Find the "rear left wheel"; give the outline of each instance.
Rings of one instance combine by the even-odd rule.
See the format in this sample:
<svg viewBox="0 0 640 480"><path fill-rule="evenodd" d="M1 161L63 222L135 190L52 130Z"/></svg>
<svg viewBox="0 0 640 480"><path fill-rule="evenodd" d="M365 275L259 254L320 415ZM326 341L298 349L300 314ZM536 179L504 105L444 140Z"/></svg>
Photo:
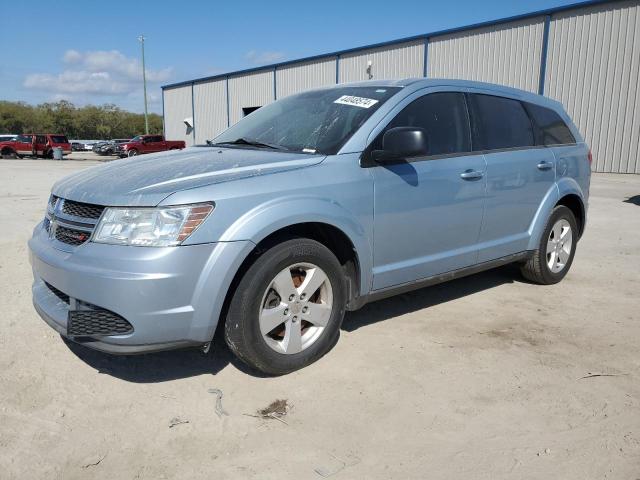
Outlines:
<svg viewBox="0 0 640 480"><path fill-rule="evenodd" d="M578 232L576 219L572 211L564 205L558 205L551 213L537 249L533 253L532 257L520 268L524 277L533 282L545 285L558 283L566 276L571 266L575 254Z"/></svg>
<svg viewBox="0 0 640 480"><path fill-rule="evenodd" d="M232 297L225 322L225 340L232 351L242 360L250 366L270 375L281 375L301 368L317 360L330 350L338 339L340 326L345 312L345 283L341 265L331 251L321 244L313 240L300 238L286 241L264 252L251 266L244 275Z"/></svg>

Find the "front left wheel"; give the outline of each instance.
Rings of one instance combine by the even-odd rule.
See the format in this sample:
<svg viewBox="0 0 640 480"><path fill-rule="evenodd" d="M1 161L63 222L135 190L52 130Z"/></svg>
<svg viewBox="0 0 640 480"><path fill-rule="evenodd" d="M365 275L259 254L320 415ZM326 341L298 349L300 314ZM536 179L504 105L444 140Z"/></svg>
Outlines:
<svg viewBox="0 0 640 480"><path fill-rule="evenodd" d="M313 240L298 238L283 242L262 253L248 269L239 283L230 302L225 323L225 340L232 351L248 365L270 375L282 375L304 367L317 360L330 350L338 339L346 302L346 286L341 265L333 253L323 245Z"/></svg>

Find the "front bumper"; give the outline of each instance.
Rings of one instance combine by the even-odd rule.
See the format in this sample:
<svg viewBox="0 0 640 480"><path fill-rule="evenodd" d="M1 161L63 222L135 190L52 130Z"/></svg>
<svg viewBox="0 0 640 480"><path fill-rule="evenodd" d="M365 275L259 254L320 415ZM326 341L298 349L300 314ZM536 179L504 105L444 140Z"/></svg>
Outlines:
<svg viewBox="0 0 640 480"><path fill-rule="evenodd" d="M68 252L57 249L40 223L36 228L29 244L29 254L34 276L32 291L35 309L48 324L63 336L68 337L67 326L69 311L82 308L87 304L111 311L127 320L133 327L132 334L71 338L93 348L111 353L140 353L203 344L212 339L227 291L235 273L243 260L253 247L251 242L223 242L164 248L105 245L88 242ZM61 300L47 284L69 296L69 302Z"/></svg>

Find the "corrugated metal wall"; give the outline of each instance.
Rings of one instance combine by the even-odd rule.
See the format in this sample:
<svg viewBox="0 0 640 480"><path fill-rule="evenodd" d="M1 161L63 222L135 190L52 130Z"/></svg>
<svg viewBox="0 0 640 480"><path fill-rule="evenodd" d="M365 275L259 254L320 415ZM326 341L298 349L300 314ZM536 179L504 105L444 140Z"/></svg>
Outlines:
<svg viewBox="0 0 640 480"><path fill-rule="evenodd" d="M339 82L368 80L367 66L370 60L373 79L419 77L424 74L425 41L428 37L426 77L462 78L503 84L535 92L544 84L544 94L562 102L591 146L594 156L594 170L602 172L640 173L640 0L621 0L562 11L547 11L528 18L427 36L423 38L328 55L324 57L273 66L260 70L194 83L194 115L196 139L199 143L214 136L227 126L227 100L232 125L243 117L242 108L262 106L272 102L275 95L280 98L303 90L336 83L336 67ZM193 141L185 132L183 118L191 116L191 85L164 89L166 134L168 138ZM547 57L543 51L547 17L548 25ZM227 78L229 83L228 100L225 92ZM546 71L541 83L540 71Z"/></svg>
<svg viewBox="0 0 640 480"><path fill-rule="evenodd" d="M274 85L273 70L265 70L229 78L229 90L230 124L232 125L239 121L243 116L242 108L263 106L274 101Z"/></svg>
<svg viewBox="0 0 640 480"><path fill-rule="evenodd" d="M276 71L276 80L277 98L281 98L298 92L328 85L335 84L336 78L336 57L328 57L321 59L279 67Z"/></svg>
<svg viewBox="0 0 640 480"><path fill-rule="evenodd" d="M502 84L534 92L538 91L540 65L544 25L544 17L535 18L430 38L428 49L428 77L465 79Z"/></svg>
<svg viewBox="0 0 640 480"><path fill-rule="evenodd" d="M191 85L181 87L168 89L163 90L164 106L164 117L165 138L172 140L184 140L188 146L193 144L193 134L187 133L184 119L192 116L192 89Z"/></svg>
<svg viewBox="0 0 640 480"><path fill-rule="evenodd" d="M602 172L640 173L640 89L639 85L640 43L640 7L637 1L608 4L554 15L550 25L545 90L545 95L562 101L592 149L595 170Z"/></svg>
<svg viewBox="0 0 640 480"><path fill-rule="evenodd" d="M424 40L359 51L341 56L339 64L339 83L366 80L370 79L367 72L368 61L371 61L371 72L374 79L391 79L423 76L424 48Z"/></svg>
<svg viewBox="0 0 640 480"><path fill-rule="evenodd" d="M226 79L202 83L195 83L193 92L194 98L194 114L195 132L196 144L202 144L207 140L213 138L226 129L228 125L227 120L227 102Z"/></svg>

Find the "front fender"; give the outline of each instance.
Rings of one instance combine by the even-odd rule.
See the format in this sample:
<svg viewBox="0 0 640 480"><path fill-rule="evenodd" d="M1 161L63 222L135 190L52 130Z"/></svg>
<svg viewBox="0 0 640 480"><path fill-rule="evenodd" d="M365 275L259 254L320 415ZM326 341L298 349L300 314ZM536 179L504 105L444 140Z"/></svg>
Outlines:
<svg viewBox="0 0 640 480"><path fill-rule="evenodd" d="M528 250L534 250L538 248L540 240L548 219L553 209L561 198L571 194L577 195L581 200L584 208L585 201L583 192L576 180L569 177L562 177L549 189L538 209L529 228L529 239Z"/></svg>
<svg viewBox="0 0 640 480"><path fill-rule="evenodd" d="M250 241L256 244L277 231L295 224L308 223L324 223L339 229L349 238L356 252L358 263L360 279L360 295L368 293L371 283L372 261L372 248L365 228L355 215L335 201L316 197L294 196L274 200L257 206L240 217L223 233L220 242Z"/></svg>

